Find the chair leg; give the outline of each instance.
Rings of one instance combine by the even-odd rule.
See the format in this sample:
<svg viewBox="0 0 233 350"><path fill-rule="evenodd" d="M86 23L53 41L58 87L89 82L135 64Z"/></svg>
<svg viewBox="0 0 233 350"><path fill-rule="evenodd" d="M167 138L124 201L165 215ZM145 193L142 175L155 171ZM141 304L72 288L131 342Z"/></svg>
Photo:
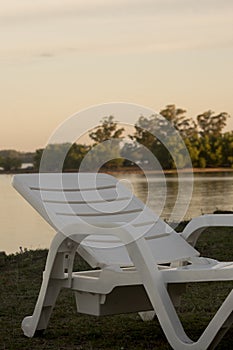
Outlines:
<svg viewBox="0 0 233 350"><path fill-rule="evenodd" d="M140 239L127 245L127 249L132 260L136 268L140 274L145 288L155 311L161 326L170 344L174 350L186 350L184 349L200 350L213 349L221 339L224 334L225 325L227 329L232 322L233 289L229 294L198 340L199 341L194 342L187 336L183 328L167 290L159 270L155 266L153 258L147 244L143 239Z"/></svg>
<svg viewBox="0 0 233 350"><path fill-rule="evenodd" d="M51 244L47 258L45 270L43 274L43 279L40 291L34 311L32 316L25 317L22 322L22 330L27 337L33 337L37 333L42 333L47 328L50 317L60 291L62 287L67 287L71 284L73 261L78 244L72 241L61 233L57 233Z"/></svg>
<svg viewBox="0 0 233 350"><path fill-rule="evenodd" d="M230 315L219 330L215 336L215 337L208 348L208 350L212 350L216 348L216 347L222 339L224 336L228 331L232 325L233 321L233 311Z"/></svg>
<svg viewBox="0 0 233 350"><path fill-rule="evenodd" d="M141 318L144 322L151 321L153 320L156 315L157 314L153 311L143 311L145 312L140 312L138 313Z"/></svg>
<svg viewBox="0 0 233 350"><path fill-rule="evenodd" d="M42 283L41 292L38 298L38 301L35 308L33 315L25 317L22 322L22 328L24 335L28 337L32 337L35 335L41 335L48 325L51 314L56 301L61 289L61 284L54 281L50 280L46 288L46 282ZM47 293L43 293L43 292L45 288Z"/></svg>

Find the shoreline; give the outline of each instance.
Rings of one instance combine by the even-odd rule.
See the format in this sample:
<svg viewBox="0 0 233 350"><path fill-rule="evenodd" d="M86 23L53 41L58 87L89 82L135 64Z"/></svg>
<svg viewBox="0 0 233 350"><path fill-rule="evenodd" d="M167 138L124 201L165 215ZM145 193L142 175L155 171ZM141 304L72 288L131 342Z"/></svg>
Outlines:
<svg viewBox="0 0 233 350"><path fill-rule="evenodd" d="M176 174L178 170L174 169L160 170L143 170L137 167L125 167L127 168L115 169L101 169L99 172L111 174L144 174L142 173L149 174ZM233 168L226 168L221 167L217 168L189 168L179 169L179 173L208 173L233 172ZM37 173L36 171L32 170L19 169L19 170L8 171L0 170L0 175L7 175L22 174L26 174ZM67 172L77 172L77 170L73 169L68 170L70 171L64 171Z"/></svg>
<svg viewBox="0 0 233 350"><path fill-rule="evenodd" d="M144 174L142 173L149 174L176 174L178 170L174 169L169 169L161 171L162 170L146 170L144 171L140 169L137 169L133 168L135 169L130 169L108 170L102 171L100 172L105 172L111 174ZM233 168L192 168L194 169L188 168L184 168L186 169L179 169L179 173L216 173L225 172L225 173L229 172L233 172Z"/></svg>

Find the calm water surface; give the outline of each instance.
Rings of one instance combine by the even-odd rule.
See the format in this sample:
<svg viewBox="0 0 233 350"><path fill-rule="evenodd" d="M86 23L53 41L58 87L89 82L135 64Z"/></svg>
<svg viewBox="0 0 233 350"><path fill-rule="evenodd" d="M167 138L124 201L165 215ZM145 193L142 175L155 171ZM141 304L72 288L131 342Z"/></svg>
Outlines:
<svg viewBox="0 0 233 350"><path fill-rule="evenodd" d="M186 211L182 210L186 205L187 199L187 195L192 185L189 177L184 174L180 184L182 190L179 198L179 202L174 213L174 206L176 202L179 185L177 179L174 175L167 175L165 180L161 175L152 175L148 176L150 194L148 197L148 185L145 176L141 175L120 175L117 177L124 182L130 184L134 192L142 201L147 202L150 207L158 213L161 213L162 218L172 221L178 218L189 219L204 213L212 213L215 209L228 210L233 210L233 173L224 172L220 173L195 174L191 201ZM19 251L19 247L32 249L48 247L54 234L53 230L17 192L11 187L11 175L0 175L0 216L1 220L0 243L0 251L5 251L8 253Z"/></svg>

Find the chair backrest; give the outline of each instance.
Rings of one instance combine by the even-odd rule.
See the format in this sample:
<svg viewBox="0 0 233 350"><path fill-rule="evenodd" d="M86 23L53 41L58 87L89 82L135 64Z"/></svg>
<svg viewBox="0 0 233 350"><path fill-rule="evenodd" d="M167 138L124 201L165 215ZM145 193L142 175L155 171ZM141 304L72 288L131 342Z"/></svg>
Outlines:
<svg viewBox="0 0 233 350"><path fill-rule="evenodd" d="M159 263L165 263L176 260L183 259L199 255L199 253L192 247L169 226L162 220L119 181L114 177L107 174L95 173L43 173L39 174L22 174L13 176L13 185L16 189L42 216L47 221L58 231L61 221L63 226L78 223L86 223L100 226L105 225L130 223L135 229L135 237L141 234L145 237L153 253L155 260ZM130 266L132 263L125 248L117 237L111 235L90 236L83 241L80 248L80 254L93 266L100 266L104 264L118 264L122 266Z"/></svg>

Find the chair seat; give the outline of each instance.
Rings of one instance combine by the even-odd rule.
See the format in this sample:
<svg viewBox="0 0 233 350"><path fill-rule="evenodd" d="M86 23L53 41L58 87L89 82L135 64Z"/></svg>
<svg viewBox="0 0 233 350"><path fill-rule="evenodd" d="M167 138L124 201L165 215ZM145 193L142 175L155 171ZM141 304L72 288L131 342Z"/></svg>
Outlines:
<svg viewBox="0 0 233 350"><path fill-rule="evenodd" d="M72 275L72 289L84 292L107 294L111 292L116 286L137 285L142 284L141 278L137 271L134 267L126 268L122 268L119 272L113 268L109 267L108 269L103 269L78 272L74 272ZM177 267L159 266L163 279L165 283L177 283L200 282L223 281L232 280L233 270L233 262L222 263L224 262L218 262L213 264L211 268L209 267L210 263L203 263L198 265L191 265ZM206 275L206 271L208 271L208 275Z"/></svg>

